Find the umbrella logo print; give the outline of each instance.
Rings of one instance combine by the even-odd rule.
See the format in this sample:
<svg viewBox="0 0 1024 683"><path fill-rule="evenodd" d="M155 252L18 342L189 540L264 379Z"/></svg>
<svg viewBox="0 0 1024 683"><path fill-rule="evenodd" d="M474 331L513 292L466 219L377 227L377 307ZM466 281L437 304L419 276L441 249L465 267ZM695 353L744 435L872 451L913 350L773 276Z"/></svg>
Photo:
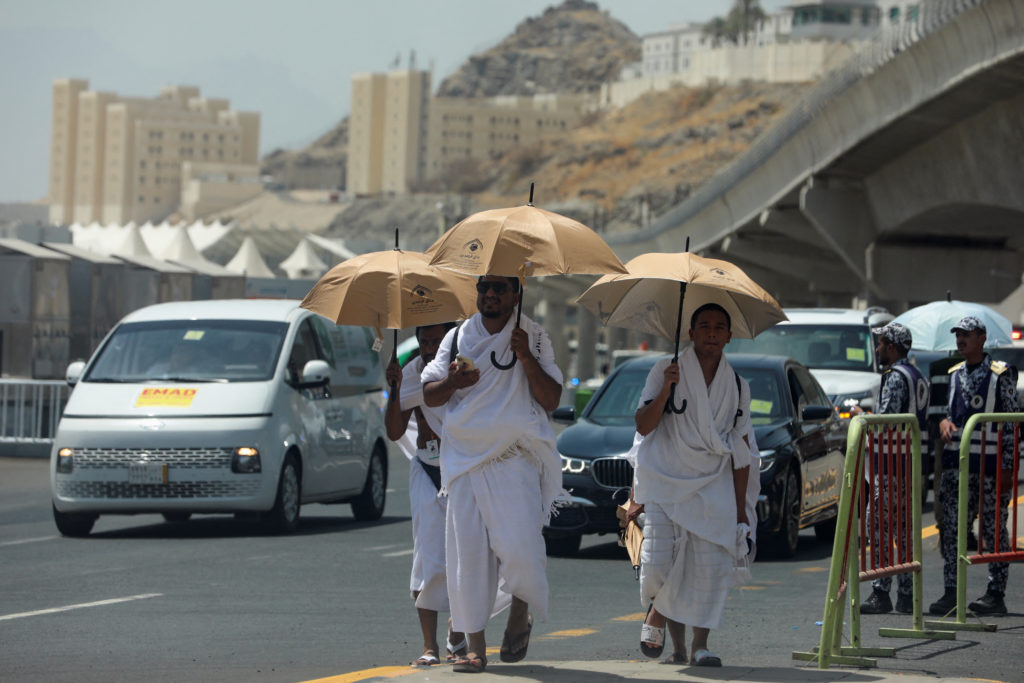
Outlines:
<svg viewBox="0 0 1024 683"><path fill-rule="evenodd" d="M479 253L483 248L483 243L478 239L472 239L463 246L463 256L471 258L479 258Z"/></svg>
<svg viewBox="0 0 1024 683"><path fill-rule="evenodd" d="M432 303L434 301L431 290L423 285L419 284L412 288L412 305L420 305Z"/></svg>

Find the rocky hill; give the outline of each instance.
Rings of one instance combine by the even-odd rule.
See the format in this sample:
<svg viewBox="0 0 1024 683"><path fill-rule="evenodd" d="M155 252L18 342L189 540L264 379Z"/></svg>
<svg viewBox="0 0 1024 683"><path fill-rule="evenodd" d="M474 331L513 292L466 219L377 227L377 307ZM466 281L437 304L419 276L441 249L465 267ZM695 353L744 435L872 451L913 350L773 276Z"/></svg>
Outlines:
<svg viewBox="0 0 1024 683"><path fill-rule="evenodd" d="M449 97L487 97L501 95L530 95L538 93L582 93L598 91L602 84L617 78L622 65L641 60L641 40L630 29L601 10L596 3L583 0L565 0L560 6L548 8L541 16L528 18L517 26L512 35L485 52L471 56L463 66L442 81L437 95Z"/></svg>

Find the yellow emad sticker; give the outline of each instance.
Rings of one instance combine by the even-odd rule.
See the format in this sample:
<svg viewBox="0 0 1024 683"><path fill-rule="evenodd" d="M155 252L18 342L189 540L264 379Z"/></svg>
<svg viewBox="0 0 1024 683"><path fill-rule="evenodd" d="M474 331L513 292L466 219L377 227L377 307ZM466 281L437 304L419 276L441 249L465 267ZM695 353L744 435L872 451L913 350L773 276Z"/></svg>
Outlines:
<svg viewBox="0 0 1024 683"><path fill-rule="evenodd" d="M201 340L205 334L205 330L187 330L183 338L183 339L188 340Z"/></svg>
<svg viewBox="0 0 1024 683"><path fill-rule="evenodd" d="M197 392L196 388L166 388L154 387L141 390L134 407L167 406L165 407L189 407Z"/></svg>
<svg viewBox="0 0 1024 683"><path fill-rule="evenodd" d="M862 348L855 348L848 347L846 350L846 354L847 360L854 361L860 361L862 362L866 360L866 351Z"/></svg>
<svg viewBox="0 0 1024 683"><path fill-rule="evenodd" d="M751 414L771 414L771 411L773 403L770 401L752 399L750 403L751 407Z"/></svg>

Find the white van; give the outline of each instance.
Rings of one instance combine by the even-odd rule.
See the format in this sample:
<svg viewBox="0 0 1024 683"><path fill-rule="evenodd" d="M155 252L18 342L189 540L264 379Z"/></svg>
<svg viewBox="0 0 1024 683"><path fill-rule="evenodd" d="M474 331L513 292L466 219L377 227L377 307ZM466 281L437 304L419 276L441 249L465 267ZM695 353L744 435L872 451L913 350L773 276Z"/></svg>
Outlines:
<svg viewBox="0 0 1024 683"><path fill-rule="evenodd" d="M66 380L74 386L56 434L51 455L51 485L54 520L62 535L87 536L99 514L161 513L169 521L185 521L194 513L259 513L271 527L287 533L297 527L302 503L350 503L357 520L376 520L384 513L388 460L383 416L385 383L379 354L372 350L373 334L364 328L337 326L288 300L226 300L165 303L146 307L127 315L108 335L88 363L71 363Z"/></svg>

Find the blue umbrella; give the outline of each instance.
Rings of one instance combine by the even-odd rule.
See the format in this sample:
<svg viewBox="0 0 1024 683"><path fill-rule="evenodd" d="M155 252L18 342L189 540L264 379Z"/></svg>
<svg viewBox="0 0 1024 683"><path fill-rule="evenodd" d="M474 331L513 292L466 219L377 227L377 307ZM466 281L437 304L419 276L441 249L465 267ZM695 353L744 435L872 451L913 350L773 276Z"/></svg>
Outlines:
<svg viewBox="0 0 1024 683"><path fill-rule="evenodd" d="M955 335L949 330L965 316L975 316L986 326L987 332L986 347L1011 345L1012 324L1008 319L990 308L980 304L955 300L946 300L933 302L913 308L896 317L893 321L904 325L911 331L914 349L941 351L956 351Z"/></svg>

